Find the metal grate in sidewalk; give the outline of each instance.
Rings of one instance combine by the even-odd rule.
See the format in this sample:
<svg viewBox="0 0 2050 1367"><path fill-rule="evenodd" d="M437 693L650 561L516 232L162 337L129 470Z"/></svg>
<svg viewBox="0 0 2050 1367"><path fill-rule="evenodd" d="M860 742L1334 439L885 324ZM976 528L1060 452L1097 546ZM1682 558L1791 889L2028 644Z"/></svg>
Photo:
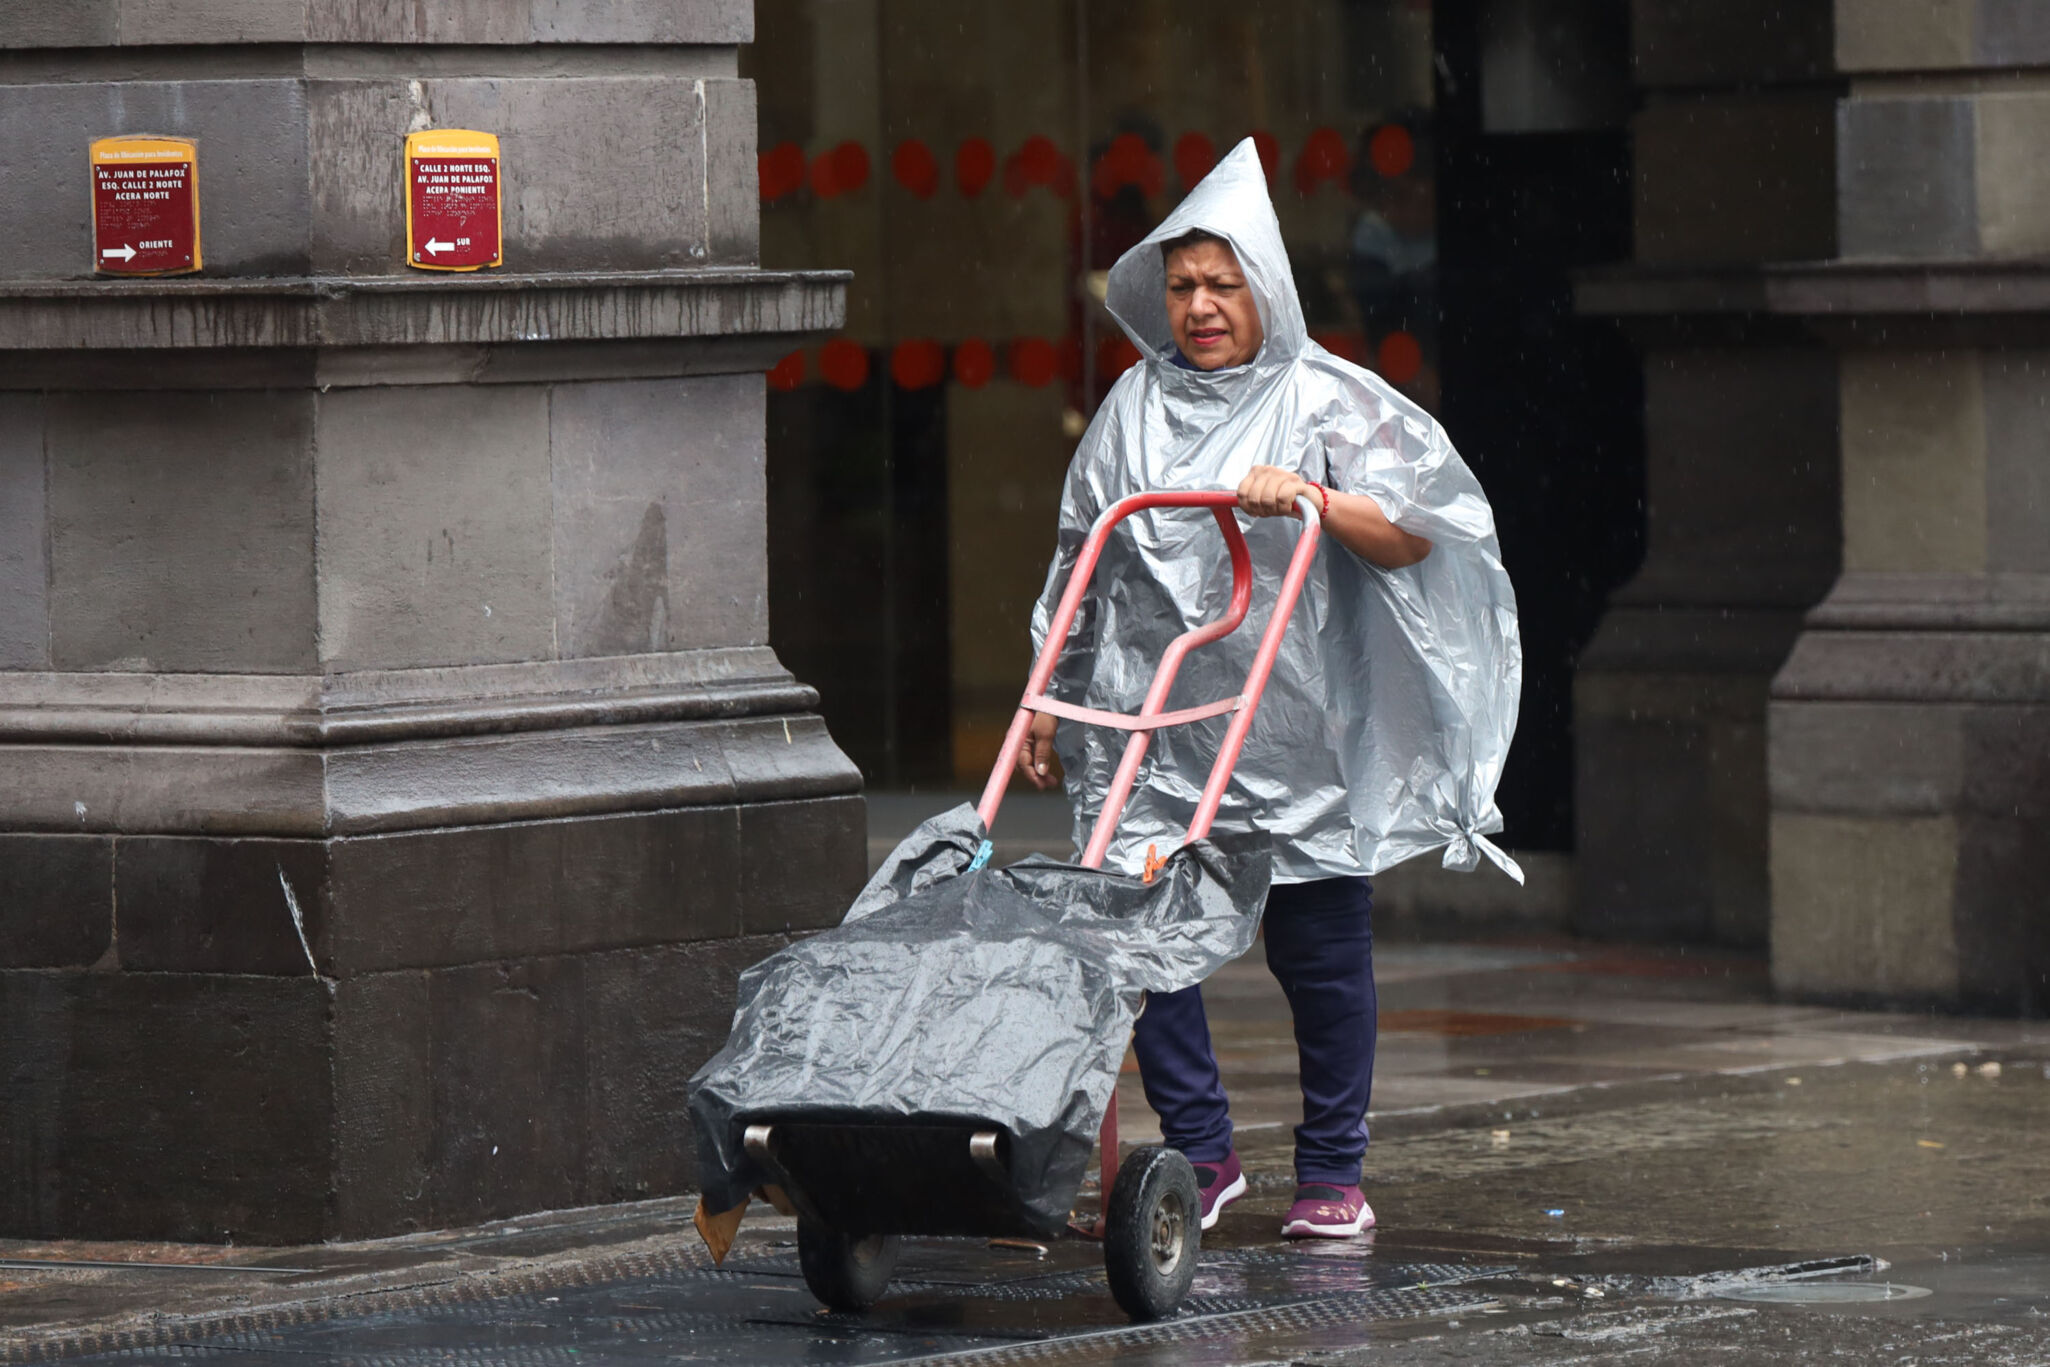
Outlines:
<svg viewBox="0 0 2050 1367"><path fill-rule="evenodd" d="M1204 1255L1195 1293L1174 1321L1129 1325L1114 1307L1096 1267L995 1264L976 1241L919 1241L889 1299L869 1316L838 1316L817 1309L797 1277L793 1258L774 1254L710 1270L693 1257L633 1259L608 1280L587 1267L555 1280L529 1275L490 1294L456 1294L448 1286L389 1293L325 1317L303 1306L132 1335L120 1344L75 1344L63 1359L76 1364L236 1363L246 1367L422 1367L426 1364L500 1364L504 1367L705 1362L886 1364L1057 1361L1131 1345L1163 1344L1447 1312L1486 1301L1462 1285L1503 1269L1328 1259L1256 1250L1226 1250Z"/></svg>

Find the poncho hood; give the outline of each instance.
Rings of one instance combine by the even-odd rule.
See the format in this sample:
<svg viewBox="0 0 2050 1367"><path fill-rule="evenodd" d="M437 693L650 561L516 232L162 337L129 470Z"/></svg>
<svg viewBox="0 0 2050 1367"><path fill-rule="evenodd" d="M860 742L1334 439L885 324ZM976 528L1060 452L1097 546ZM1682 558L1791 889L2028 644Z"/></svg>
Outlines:
<svg viewBox="0 0 2050 1367"><path fill-rule="evenodd" d="M1261 350L1245 369L1272 370L1298 358L1309 340L1278 222L1266 191L1264 169L1249 138L1230 152L1156 229L1119 259L1110 272L1105 304L1148 360L1167 360L1174 351L1165 299L1165 269L1159 246L1195 229L1229 241L1258 304L1265 337Z"/></svg>
<svg viewBox="0 0 2050 1367"><path fill-rule="evenodd" d="M1114 384L1076 450L1064 492L1058 547L1032 627L1038 645L1094 518L1118 498L1148 489L1233 489L1256 463L1292 469L1337 491L1371 496L1393 523L1434 543L1425 561L1397 571L1373 567L1326 537L1214 829L1264 831L1274 839L1276 882L1371 873L1440 846L1448 868L1473 869L1484 854L1520 880L1520 870L1485 837L1502 829L1494 795L1516 722L1522 668L1515 604L1485 493L1431 416L1373 374L1331 355L1309 338L1262 165L1250 138L1236 146L1163 222L1110 270L1105 303L1144 357ZM1165 509L1129 518L1111 538L1054 680L1054 695L1098 709L1136 711L1168 641L1223 612L1231 587L1222 542L1208 516ZM1208 372L1174 366L1160 245L1196 228L1230 242L1260 310L1266 338L1251 363ZM1151 847L1163 856L1179 845L1226 724L1221 718L1158 732L1108 858L1111 866L1137 872ZM1256 564L1255 609L1235 634L1190 656L1169 699L1176 709L1238 692L1301 525L1292 518L1243 519ZM1122 753L1124 734L1064 721L1058 739L1081 845Z"/></svg>

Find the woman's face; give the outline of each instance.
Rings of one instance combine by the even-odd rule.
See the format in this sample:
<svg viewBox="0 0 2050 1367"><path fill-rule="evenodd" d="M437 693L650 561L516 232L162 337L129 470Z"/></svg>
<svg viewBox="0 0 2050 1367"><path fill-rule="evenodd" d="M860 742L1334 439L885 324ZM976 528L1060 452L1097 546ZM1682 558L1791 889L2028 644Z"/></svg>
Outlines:
<svg viewBox="0 0 2050 1367"><path fill-rule="evenodd" d="M1256 355L1265 335L1256 303L1233 251L1223 242L1204 241L1174 251L1166 261L1166 301L1173 339L1188 362L1205 371L1246 364Z"/></svg>

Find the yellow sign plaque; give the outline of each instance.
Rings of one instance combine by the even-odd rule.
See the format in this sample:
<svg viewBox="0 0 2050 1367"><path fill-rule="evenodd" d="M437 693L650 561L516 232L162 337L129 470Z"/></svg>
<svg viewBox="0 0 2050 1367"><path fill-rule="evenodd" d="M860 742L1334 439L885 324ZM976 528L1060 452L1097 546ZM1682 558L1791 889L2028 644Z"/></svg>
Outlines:
<svg viewBox="0 0 2050 1367"><path fill-rule="evenodd" d="M192 139L148 136L118 136L96 139L89 148L93 217L92 269L103 274L146 276L197 272L202 266L196 144Z"/></svg>
<svg viewBox="0 0 2050 1367"><path fill-rule="evenodd" d="M407 264L421 269L465 271L502 265L500 156L498 139L492 134L467 130L441 129L409 134L405 146Z"/></svg>

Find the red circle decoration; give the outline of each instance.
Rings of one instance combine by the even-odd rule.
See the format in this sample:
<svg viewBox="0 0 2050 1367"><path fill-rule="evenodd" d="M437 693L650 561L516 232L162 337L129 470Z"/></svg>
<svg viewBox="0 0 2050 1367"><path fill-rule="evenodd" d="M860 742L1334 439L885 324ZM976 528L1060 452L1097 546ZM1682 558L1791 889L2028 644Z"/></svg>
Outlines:
<svg viewBox="0 0 2050 1367"><path fill-rule="evenodd" d="M908 139L899 143L892 156L891 165L893 175L897 182L917 198L929 199L936 193L941 178L937 161L926 144L917 139Z"/></svg>
<svg viewBox="0 0 2050 1367"><path fill-rule="evenodd" d="M1063 158L1058 146L1046 135L1032 135L1025 140L1017 153L1022 171L1029 182L1036 185L1051 185L1060 169Z"/></svg>
<svg viewBox="0 0 2050 1367"><path fill-rule="evenodd" d="M804 351L800 349L787 354L767 373L767 383L771 389L783 392L793 391L801 385L805 377L806 359Z"/></svg>
<svg viewBox="0 0 2050 1367"><path fill-rule="evenodd" d="M1041 337L1027 337L1013 340L1009 345L1008 368L1013 379L1030 387L1042 387L1051 382L1059 372L1060 358L1053 343Z"/></svg>
<svg viewBox="0 0 2050 1367"><path fill-rule="evenodd" d="M1422 369L1423 359L1422 349L1417 339L1406 331L1394 331L1383 338L1378 347L1378 368L1383 377L1397 385L1406 384L1415 379Z"/></svg>
<svg viewBox="0 0 2050 1367"><path fill-rule="evenodd" d="M852 391L860 388L868 381L869 359L867 351L857 343L844 338L836 338L824 344L820 351L820 373L827 383L844 391Z"/></svg>
<svg viewBox="0 0 2050 1367"><path fill-rule="evenodd" d="M979 338L968 338L955 347L952 367L954 378L966 388L979 389L995 376L996 358L993 350L987 342Z"/></svg>
<svg viewBox="0 0 2050 1367"><path fill-rule="evenodd" d="M1165 183L1165 166L1140 135L1128 132L1116 136L1097 162L1091 177L1092 189L1097 198L1108 199L1127 185L1138 187L1148 197L1160 195Z"/></svg>
<svg viewBox="0 0 2050 1367"><path fill-rule="evenodd" d="M1075 193L1076 166L1050 137L1034 134L1001 162L990 140L971 136L956 146L953 171L957 187L964 197L977 198L1002 171L1005 191L1017 198L1040 186L1063 198ZM865 187L872 173L869 151L858 141L844 140L807 162L799 143L779 142L758 156L759 193L764 202L776 202L808 185L819 198L833 198ZM1135 132L1117 135L1091 169L1090 190L1101 199L1131 185L1151 198L1165 190L1167 163ZM1344 182L1352 160L1344 136L1328 126L1310 132L1293 165L1297 191L1309 195L1328 182ZM923 140L900 141L890 157L890 174L905 190L922 200L937 194L943 173L939 159ZM1412 134L1401 124L1377 127L1368 140L1365 157L1379 175L1391 179L1413 169L1418 152ZM1177 138L1170 156L1174 172L1184 189L1194 187L1215 165L1217 148L1207 134L1191 131ZM1264 129L1250 134L1270 183L1279 175L1283 159L1279 139Z"/></svg>
<svg viewBox="0 0 2050 1367"><path fill-rule="evenodd" d="M795 142L783 141L763 153L757 158L761 198L766 202L773 202L801 188L806 180L806 162L802 148Z"/></svg>
<svg viewBox="0 0 2050 1367"><path fill-rule="evenodd" d="M779 142L758 157L759 192L764 203L780 200L808 184L817 196L828 199L862 188L871 176L870 154L858 141L844 140L806 163L802 147L793 141ZM1091 171L1091 191L1101 199L1130 184L1151 198L1165 189L1166 165L1138 133L1122 133L1114 139ZM1001 165L1006 192L1017 198L1040 186L1064 198L1075 190L1076 167L1051 138L1033 134ZM1335 129L1320 126L1309 134L1293 167L1297 190L1308 195L1327 182L1343 182L1352 161L1344 139ZM890 170L897 183L924 200L938 192L942 171L937 157L922 139L906 139L893 150ZM977 198L997 176L998 156L988 139L971 136L957 146L953 163L957 188L967 198ZM1399 177L1413 168L1417 152L1412 134L1398 123L1377 128L1368 140L1367 159L1384 178ZM1192 131L1182 134L1172 149L1173 170L1184 188L1194 187L1216 164L1216 146L1206 134ZM1250 134L1270 182L1279 174L1283 158L1279 139L1264 129Z"/></svg>
<svg viewBox="0 0 2050 1367"><path fill-rule="evenodd" d="M1123 332L1119 331L1106 335L1098 344L1096 361L1098 376L1105 380L1113 380L1142 359L1140 351Z"/></svg>
<svg viewBox="0 0 2050 1367"><path fill-rule="evenodd" d="M1207 135L1199 132L1187 132L1176 141L1173 150L1173 161L1178 179L1185 188L1193 188L1215 165L1217 158L1215 145Z"/></svg>
<svg viewBox="0 0 2050 1367"><path fill-rule="evenodd" d="M1298 191L1305 195L1311 194L1326 181L1343 181L1349 168L1350 159L1345 139L1334 128L1321 127L1310 132L1296 161L1295 176Z"/></svg>
<svg viewBox="0 0 2050 1367"><path fill-rule="evenodd" d="M845 192L855 190L866 184L870 173L870 160L868 152L860 143L851 140L838 143L830 154L833 160L835 176Z"/></svg>
<svg viewBox="0 0 2050 1367"><path fill-rule="evenodd" d="M960 143L955 154L955 175L959 190L967 198L976 198L987 186L996 170L996 154L992 145L986 138L972 137Z"/></svg>
<svg viewBox="0 0 2050 1367"><path fill-rule="evenodd" d="M1281 149L1279 141L1272 133L1265 130L1256 130L1250 134L1270 185L1278 173L1281 162Z"/></svg>
<svg viewBox="0 0 2050 1367"><path fill-rule="evenodd" d="M830 198L859 189L866 183L870 173L869 152L859 143L848 139L812 160L810 178L814 193L823 198Z"/></svg>
<svg viewBox="0 0 2050 1367"><path fill-rule="evenodd" d="M1004 168L1004 189L1014 198L1023 197L1033 186L1044 186L1063 198L1074 192L1074 166L1052 140L1043 135L1032 135L1006 160Z"/></svg>
<svg viewBox="0 0 2050 1367"><path fill-rule="evenodd" d="M1395 178L1407 172L1415 162L1415 146L1413 138L1407 129L1398 124L1386 124L1377 129L1370 138L1368 149L1369 159L1375 170L1384 178Z"/></svg>
<svg viewBox="0 0 2050 1367"><path fill-rule="evenodd" d="M1343 331L1322 332L1312 333L1312 340L1336 357L1357 364L1363 364L1367 353L1365 338L1359 332Z"/></svg>
<svg viewBox="0 0 2050 1367"><path fill-rule="evenodd" d="M891 372L893 380L899 387L913 390L929 388L942 383L948 370L944 348L938 342L930 339L908 339L897 344L892 353Z"/></svg>

